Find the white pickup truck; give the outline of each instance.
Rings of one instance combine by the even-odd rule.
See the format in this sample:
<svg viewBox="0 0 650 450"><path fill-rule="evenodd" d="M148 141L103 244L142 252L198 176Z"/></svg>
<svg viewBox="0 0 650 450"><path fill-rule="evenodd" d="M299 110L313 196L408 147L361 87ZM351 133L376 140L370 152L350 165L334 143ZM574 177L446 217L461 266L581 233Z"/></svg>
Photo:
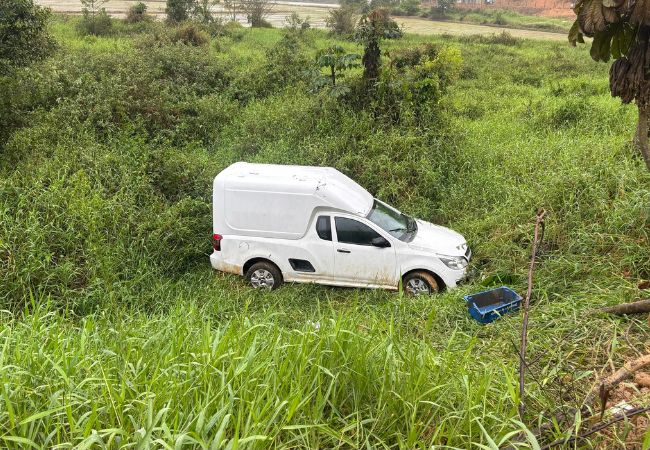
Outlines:
<svg viewBox="0 0 650 450"><path fill-rule="evenodd" d="M465 275L471 252L463 236L447 228L412 218L375 198L357 183L333 168L240 163L228 167L216 176L213 187L213 252L210 257L212 267L221 271L244 275L255 288L275 289L285 281L315 283L338 286L398 289L401 284L408 295L430 294L445 288L453 288Z"/></svg>

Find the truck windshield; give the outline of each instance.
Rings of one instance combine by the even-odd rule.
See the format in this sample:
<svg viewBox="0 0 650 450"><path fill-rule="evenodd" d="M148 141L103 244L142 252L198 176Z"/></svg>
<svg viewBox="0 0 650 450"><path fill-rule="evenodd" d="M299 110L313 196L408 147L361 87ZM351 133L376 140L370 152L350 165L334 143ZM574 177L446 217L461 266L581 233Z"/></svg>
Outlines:
<svg viewBox="0 0 650 450"><path fill-rule="evenodd" d="M367 216L369 220L398 239L407 242L411 241L414 237L417 231L416 221L412 218L400 212L375 198L373 207Z"/></svg>

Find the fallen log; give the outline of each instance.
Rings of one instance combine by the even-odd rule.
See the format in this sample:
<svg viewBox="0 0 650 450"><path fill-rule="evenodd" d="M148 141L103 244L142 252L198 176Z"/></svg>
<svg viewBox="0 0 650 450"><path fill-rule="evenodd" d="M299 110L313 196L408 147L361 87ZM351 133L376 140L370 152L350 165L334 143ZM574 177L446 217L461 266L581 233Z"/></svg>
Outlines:
<svg viewBox="0 0 650 450"><path fill-rule="evenodd" d="M646 300L635 301L637 302L626 303L604 308L602 308L602 311L607 313L619 315L650 313L650 299L644 299Z"/></svg>

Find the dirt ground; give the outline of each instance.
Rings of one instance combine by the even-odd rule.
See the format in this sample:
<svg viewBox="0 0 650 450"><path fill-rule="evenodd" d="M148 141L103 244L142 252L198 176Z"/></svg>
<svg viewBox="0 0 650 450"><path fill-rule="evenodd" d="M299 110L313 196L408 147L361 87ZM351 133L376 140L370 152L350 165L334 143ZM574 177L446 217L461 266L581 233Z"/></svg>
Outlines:
<svg viewBox="0 0 650 450"><path fill-rule="evenodd" d="M612 448L630 450L643 450L643 440L650 426L650 413L646 413L635 416L628 421L623 422L603 431L603 435L608 438L598 448L603 450ZM607 402L608 411L613 411L620 412L630 408L647 405L650 400L650 373L646 372L641 372L636 374L635 378L631 381L622 383L611 392L610 397Z"/></svg>
<svg viewBox="0 0 650 450"><path fill-rule="evenodd" d="M440 21L435 21L413 17L396 17L397 22L401 24L407 32L416 33L425 35L436 34L468 35L475 34L491 34L506 31L514 36L533 39L566 41L566 35L562 33L515 29L502 27ZM302 17L309 16L311 25L318 28L325 28L325 19L330 9L338 6L334 5L300 3L277 2L274 7L268 19L275 27L281 27L285 25L285 18L295 11ZM49 7L56 13L79 14L81 10L81 3L77 0L35 0L38 4ZM111 0L105 6L108 13L115 17L124 17L127 10L137 0ZM165 1L144 1L148 6L148 12L160 18L164 17ZM214 10L215 14L227 16L221 5L215 5ZM245 24L245 17L239 15L238 20Z"/></svg>

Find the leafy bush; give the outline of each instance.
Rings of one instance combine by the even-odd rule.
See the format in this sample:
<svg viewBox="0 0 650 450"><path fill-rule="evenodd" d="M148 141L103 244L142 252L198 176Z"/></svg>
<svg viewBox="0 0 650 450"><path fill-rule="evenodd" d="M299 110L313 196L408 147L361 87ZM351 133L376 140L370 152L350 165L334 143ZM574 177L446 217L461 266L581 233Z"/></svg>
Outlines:
<svg viewBox="0 0 650 450"><path fill-rule="evenodd" d="M13 67L26 65L49 56L55 48L55 44L47 29L47 24L50 17L50 11L34 4L33 0L2 0L0 4L0 75L7 73Z"/></svg>
<svg viewBox="0 0 650 450"><path fill-rule="evenodd" d="M446 18L450 12L454 10L454 0L437 0L437 5L432 7L429 13L429 17L434 18Z"/></svg>
<svg viewBox="0 0 650 450"><path fill-rule="evenodd" d="M243 25L236 21L229 21L224 24L220 31L220 35L226 36L236 41L243 39L245 33L245 29Z"/></svg>
<svg viewBox="0 0 650 450"><path fill-rule="evenodd" d="M240 0L239 4L242 11L246 16L248 23L250 23L252 28L272 28L272 25L266 19L266 18L273 8L273 3L269 0Z"/></svg>
<svg viewBox="0 0 650 450"><path fill-rule="evenodd" d="M285 34L282 39L266 52L266 61L263 68L264 72L264 76L265 90L272 90L292 85L304 79L306 75L305 72L311 63L311 59L307 53L303 43L298 37L292 34Z"/></svg>
<svg viewBox="0 0 650 450"><path fill-rule="evenodd" d="M197 5L196 0L166 0L166 6L165 13L166 13L168 22L175 23L179 23L190 19L191 15L194 11Z"/></svg>
<svg viewBox="0 0 650 450"><path fill-rule="evenodd" d="M309 16L305 17L303 20L297 12L292 12L292 14L285 19L286 24L286 28L294 32L302 32L312 27L309 20L310 20Z"/></svg>
<svg viewBox="0 0 650 450"><path fill-rule="evenodd" d="M217 25L221 25L221 18L215 18L212 12L212 7L216 2L216 0L196 0L192 14L193 18L197 21L205 25L208 25L216 23Z"/></svg>
<svg viewBox="0 0 650 450"><path fill-rule="evenodd" d="M105 36L111 34L113 27L111 19L109 15L103 7L102 9L94 13L86 9L83 13L81 20L77 23L77 31L82 35Z"/></svg>
<svg viewBox="0 0 650 450"><path fill-rule="evenodd" d="M339 8L334 8L330 10L326 19L326 25L331 34L347 38L352 36L354 33L356 22L355 9L346 6L342 6Z"/></svg>
<svg viewBox="0 0 650 450"><path fill-rule="evenodd" d="M397 6L393 6L391 9L391 14L397 16L414 16L419 15L421 11L420 7L421 3L419 0L405 0L399 2Z"/></svg>
<svg viewBox="0 0 650 450"><path fill-rule="evenodd" d="M128 23L137 23L153 19L146 13L147 9L147 5L143 2L139 2L134 5L130 6L127 12L126 21Z"/></svg>
<svg viewBox="0 0 650 450"><path fill-rule="evenodd" d="M188 23L177 28L172 37L172 42L179 42L187 45L200 46L207 45L210 41L210 37L206 32L202 30L196 25L191 23Z"/></svg>

